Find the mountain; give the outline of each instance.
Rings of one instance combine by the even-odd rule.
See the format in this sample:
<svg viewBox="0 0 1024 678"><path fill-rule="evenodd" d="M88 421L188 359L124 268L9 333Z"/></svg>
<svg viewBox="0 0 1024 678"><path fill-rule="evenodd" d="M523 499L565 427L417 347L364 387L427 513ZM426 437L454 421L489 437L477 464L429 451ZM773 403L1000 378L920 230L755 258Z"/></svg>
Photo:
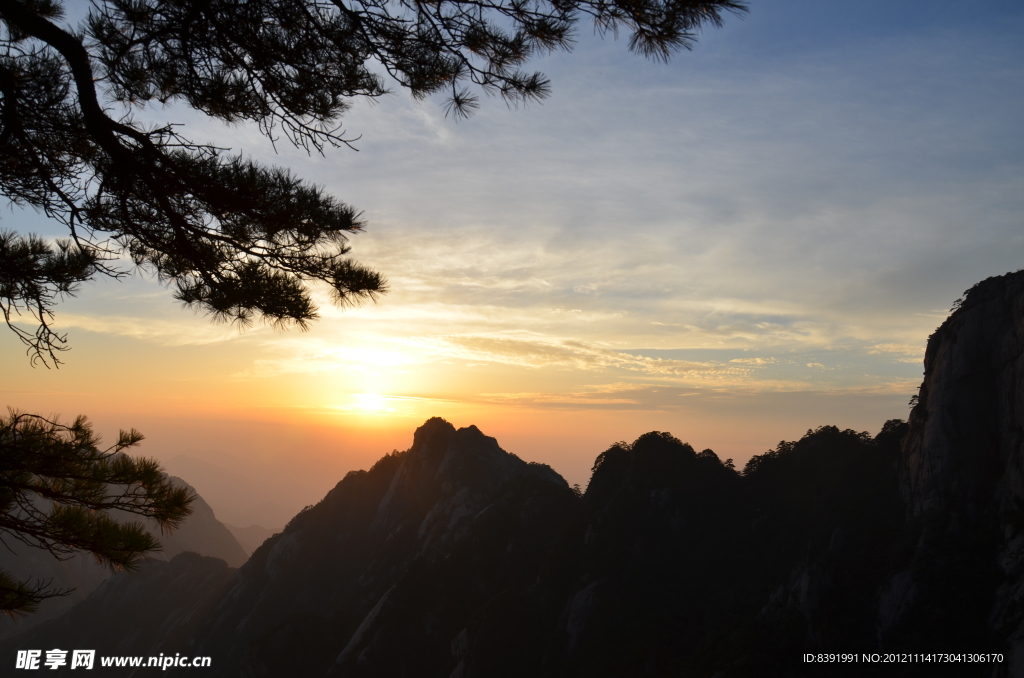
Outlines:
<svg viewBox="0 0 1024 678"><path fill-rule="evenodd" d="M563 480L547 466L528 464L508 453L474 427L457 430L444 420L432 419L419 429L409 451L386 456L368 471L351 473L316 506L298 515L283 531L260 547L238 574L225 603L192 634L200 644L191 653L217 652L228 665L239 665L256 674L281 675L293 670L303 675L358 674L368 671L415 675L441 672L451 661L450 643L480 606L510 586L528 582L552 547L578 498Z"/></svg>
<svg viewBox="0 0 1024 678"><path fill-rule="evenodd" d="M988 279L969 290L955 312L930 338L925 358L925 378L910 418L911 430L905 442L899 470L908 514L917 528L913 556L907 567L895 576L885 608L895 611L891 634L907 643L960 641L978 647L1000 644L1011 658L1012 675L1024 675L1024 423L1024 271Z"/></svg>
<svg viewBox="0 0 1024 678"><path fill-rule="evenodd" d="M49 580L53 589L72 589L68 596L48 599L42 602L37 612L16 620L5 617L0 618L0 638L11 637L45 621L59 617L84 600L112 574L110 569L97 563L87 554L75 555L65 560L59 560L43 549L30 547L15 542L6 548L0 548L0 568L20 579ZM163 550L150 555L152 559L167 560L182 552L193 552L222 559L232 567L239 567L249 556L228 529L217 520L210 506L197 494L192 506L192 514L171 534L162 534L156 522L130 514L122 514L122 519L143 522L149 531L160 540ZM176 485L193 488L180 478L169 476Z"/></svg>
<svg viewBox="0 0 1024 678"><path fill-rule="evenodd" d="M523 462L474 427L457 430L448 422L433 418L417 430L410 450L385 456L368 471L350 472L320 503L298 514L281 532L263 543L244 566L235 572L216 571L207 561L180 555L167 564L150 563L137 574L113 577L57 624L47 625L21 643L24 648L59 643L88 643L100 653L141 654L173 652L215 656L214 675L357 675L382 671L400 675L430 675L451 672L451 643L481 608L508 589L527 587L564 530L580 498L547 466ZM136 618L163 621L158 634L124 636L113 621ZM181 595L163 596L160 591L187 581L196 585L181 587Z"/></svg>
<svg viewBox="0 0 1024 678"><path fill-rule="evenodd" d="M21 641L19 647L95 647L100 654L183 654L212 656L211 676L308 676L453 678L685 676L730 677L832 675L835 668L804 662L804 653L977 653L1000 661L953 665L957 675L1024 676L1024 344L1024 272L979 282L928 342L925 379L909 421L885 421L877 435L823 426L750 460L741 474L710 450L698 451L666 432L652 432L601 452L583 497L547 466L524 463L472 426L461 430L436 417L416 431L411 449L385 456L369 470L350 473L320 502L295 516L282 532L266 540L239 570L189 553L148 565L138 574L109 578L85 603ZM950 666L903 664L852 666L852 675L934 676Z"/></svg>
<svg viewBox="0 0 1024 678"><path fill-rule="evenodd" d="M231 567L240 567L248 558L248 554L228 528L216 518L212 509L203 498L196 493L196 498L191 505L192 513L176 530L168 534L160 534L159 528L154 521L147 519L147 527L152 534L157 535L164 550L153 555L157 558L169 560L179 553L187 551L222 559ZM180 478L171 475L169 479L177 485L187 487L195 492L194 488Z"/></svg>
<svg viewBox="0 0 1024 678"><path fill-rule="evenodd" d="M666 433L650 432L631 444L616 444L598 457L591 481L575 520L534 584L506 597L468 627L455 676L755 676L800 674L802 653L817 648L876 649L873 593L900 559L904 520L894 464L906 425L893 420L876 436L824 426L751 461L741 477L710 450L700 452Z"/></svg>
<svg viewBox="0 0 1024 678"><path fill-rule="evenodd" d="M168 564L153 563L140 575L116 576L60 621L24 641L23 648L75 643L109 654L153 655L174 652L215 657L214 675L396 676L601 676L710 674L761 675L765 667L790 668L801 649L855 636L863 646L874 647L874 592L901 562L905 520L894 463L906 424L891 421L877 437L825 427L756 459L742 476L707 449L700 453L666 433L650 432L631 445L617 444L599 456L586 495L580 498L549 467L519 461L474 427L456 430L448 422L433 418L417 431L411 449L384 457L371 470L350 473L320 503L296 516L282 533L267 540L239 570L216 569L207 559L177 557ZM152 633L127 635L116 631L118 619L135 619Z"/></svg>

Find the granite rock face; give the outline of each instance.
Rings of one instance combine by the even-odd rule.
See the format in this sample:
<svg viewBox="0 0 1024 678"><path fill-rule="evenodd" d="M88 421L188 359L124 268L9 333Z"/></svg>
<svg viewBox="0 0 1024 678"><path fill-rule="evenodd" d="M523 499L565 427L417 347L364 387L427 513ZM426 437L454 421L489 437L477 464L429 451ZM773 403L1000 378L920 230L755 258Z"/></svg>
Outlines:
<svg viewBox="0 0 1024 678"><path fill-rule="evenodd" d="M889 610L900 609L892 626L919 629L910 637L942 634L949 638L972 639L977 645L998 644L1009 654L1009 675L1024 675L1024 271L984 280L967 292L959 307L930 338L925 359L925 378L910 419L899 467L902 491L918 541L909 567L894 577L890 594L882 600ZM933 624L922 621L926 616L940 621Z"/></svg>
<svg viewBox="0 0 1024 678"><path fill-rule="evenodd" d="M1024 504L1024 274L1015 274L987 279L970 290L960 306L930 338L925 359L925 378L909 421L911 428L901 461L901 479L908 508L914 518L926 519L934 515L956 520L951 529L959 529L990 510L1019 514Z"/></svg>
<svg viewBox="0 0 1024 678"><path fill-rule="evenodd" d="M281 534L268 540L239 572L235 585L194 637L245 675L283 675L299 667L301 675L448 675L455 664L450 643L479 608L507 588L530 581L559 534L561 526L577 500L562 478L545 466L528 464L500 449L495 441L473 427L457 430L447 422L434 418L417 430L411 449L382 458L371 470L350 473L321 503L296 517Z"/></svg>

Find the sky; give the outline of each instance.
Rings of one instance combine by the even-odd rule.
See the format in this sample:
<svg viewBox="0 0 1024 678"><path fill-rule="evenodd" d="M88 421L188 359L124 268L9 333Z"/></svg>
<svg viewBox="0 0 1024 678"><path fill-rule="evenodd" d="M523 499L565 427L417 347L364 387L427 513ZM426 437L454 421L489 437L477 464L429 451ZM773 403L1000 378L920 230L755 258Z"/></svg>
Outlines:
<svg viewBox="0 0 1024 678"><path fill-rule="evenodd" d="M374 102L357 101L343 121L358 150L330 149L322 157L269 141L249 126L226 127L179 106L145 109L143 119L181 123L184 134L287 168L362 211L368 229L352 238L353 257L388 276L390 293L357 309L337 310L319 290L322 318L307 332L218 325L183 308L145 271L124 282L91 282L57 309L57 323L73 345L59 370L31 367L14 335L0 332L0 392L6 405L23 411L89 417L109 440L119 428L138 427L148 438L140 449L194 484L225 522L280 527L297 508L315 502L349 470L367 467L392 449L408 449L414 429L431 415L479 428L521 458L550 464L570 482L586 485L594 458L612 443L658 429L742 465L748 459L821 424L877 432L887 418L904 418L922 375L925 342L963 291L986 277L1024 268L1024 5L1000 1L759 0L665 64L628 54L626 39L601 39L582 25L574 52L548 55L533 63L553 81L549 99L516 109L489 98L469 120L446 119L441 100L414 101L401 90ZM31 211L3 208L0 227L60 237L60 229Z"/></svg>

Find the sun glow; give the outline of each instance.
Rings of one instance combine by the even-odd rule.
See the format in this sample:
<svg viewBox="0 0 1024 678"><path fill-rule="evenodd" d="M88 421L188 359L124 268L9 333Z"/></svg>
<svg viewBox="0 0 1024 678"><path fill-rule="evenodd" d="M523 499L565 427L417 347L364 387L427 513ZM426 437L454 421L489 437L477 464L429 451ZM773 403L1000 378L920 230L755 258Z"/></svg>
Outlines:
<svg viewBox="0 0 1024 678"><path fill-rule="evenodd" d="M384 396L374 393L360 393L351 395L355 402L352 409L360 410L366 412L370 412L377 413L389 411L387 400Z"/></svg>
<svg viewBox="0 0 1024 678"><path fill-rule="evenodd" d="M450 401L399 395L382 394L371 392L351 393L345 396L343 400L327 407L327 410L335 414L364 420L364 422L403 419L421 420L438 414L438 405L442 404L450 406Z"/></svg>

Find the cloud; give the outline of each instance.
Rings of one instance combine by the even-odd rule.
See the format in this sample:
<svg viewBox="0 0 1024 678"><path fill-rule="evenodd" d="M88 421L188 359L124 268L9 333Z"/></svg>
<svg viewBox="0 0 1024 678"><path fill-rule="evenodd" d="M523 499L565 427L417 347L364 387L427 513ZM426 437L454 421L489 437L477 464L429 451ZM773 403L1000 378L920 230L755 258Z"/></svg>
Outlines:
<svg viewBox="0 0 1024 678"><path fill-rule="evenodd" d="M467 402L494 404L504 406L557 408L564 409L604 409L646 411L671 411L739 399L772 397L773 394L819 394L823 396L883 397L896 395L901 397L912 392L918 383L908 380L892 380L853 388L824 389L819 385L806 382L773 382L768 389L767 384L745 385L709 385L643 384L624 382L593 384L562 392L508 392L482 393L467 398Z"/></svg>
<svg viewBox="0 0 1024 678"><path fill-rule="evenodd" d="M923 361L925 351L925 347L921 345L886 343L888 344L876 344L867 352L870 354L886 354L890 355L895 354L897 361L906 363L919 364Z"/></svg>
<svg viewBox="0 0 1024 678"><path fill-rule="evenodd" d="M213 323L206 319L190 317L175 319L129 316L87 315L68 313L60 313L57 318L59 328L77 328L99 333L133 338L165 346L179 346L212 344L236 340L243 336L252 336L270 329L262 327L254 327L243 332L233 325Z"/></svg>
<svg viewBox="0 0 1024 678"><path fill-rule="evenodd" d="M768 358L756 357L754 358L741 358L733 359L728 362L732 363L743 364L760 366L763 365L774 364L778 362L778 360L774 358Z"/></svg>
<svg viewBox="0 0 1024 678"><path fill-rule="evenodd" d="M390 344L385 340L378 342L366 341L342 344L332 343L320 338L304 337L300 338L274 338L263 343L263 354L268 357L255 358L248 368L233 374L234 378L241 380L287 374L323 375L341 372L364 372L368 370L401 370L408 366L425 362L426 358L405 350L400 345Z"/></svg>
<svg viewBox="0 0 1024 678"><path fill-rule="evenodd" d="M668 409L678 406L680 397L700 395L707 392L695 388L670 385L658 385L623 382L614 382L602 384L590 384L571 391L558 393L540 392L480 393L473 399L478 402L508 406L537 406L576 409L604 408L634 410Z"/></svg>
<svg viewBox="0 0 1024 678"><path fill-rule="evenodd" d="M749 376L752 368L714 362L662 359L632 354L604 346L573 339L556 339L544 337L497 335L481 335L477 334L408 339L401 343L445 356L464 360L501 363L532 368L558 368L590 371L615 369L639 372L647 375L663 377L683 377L703 380L726 377L733 378Z"/></svg>

